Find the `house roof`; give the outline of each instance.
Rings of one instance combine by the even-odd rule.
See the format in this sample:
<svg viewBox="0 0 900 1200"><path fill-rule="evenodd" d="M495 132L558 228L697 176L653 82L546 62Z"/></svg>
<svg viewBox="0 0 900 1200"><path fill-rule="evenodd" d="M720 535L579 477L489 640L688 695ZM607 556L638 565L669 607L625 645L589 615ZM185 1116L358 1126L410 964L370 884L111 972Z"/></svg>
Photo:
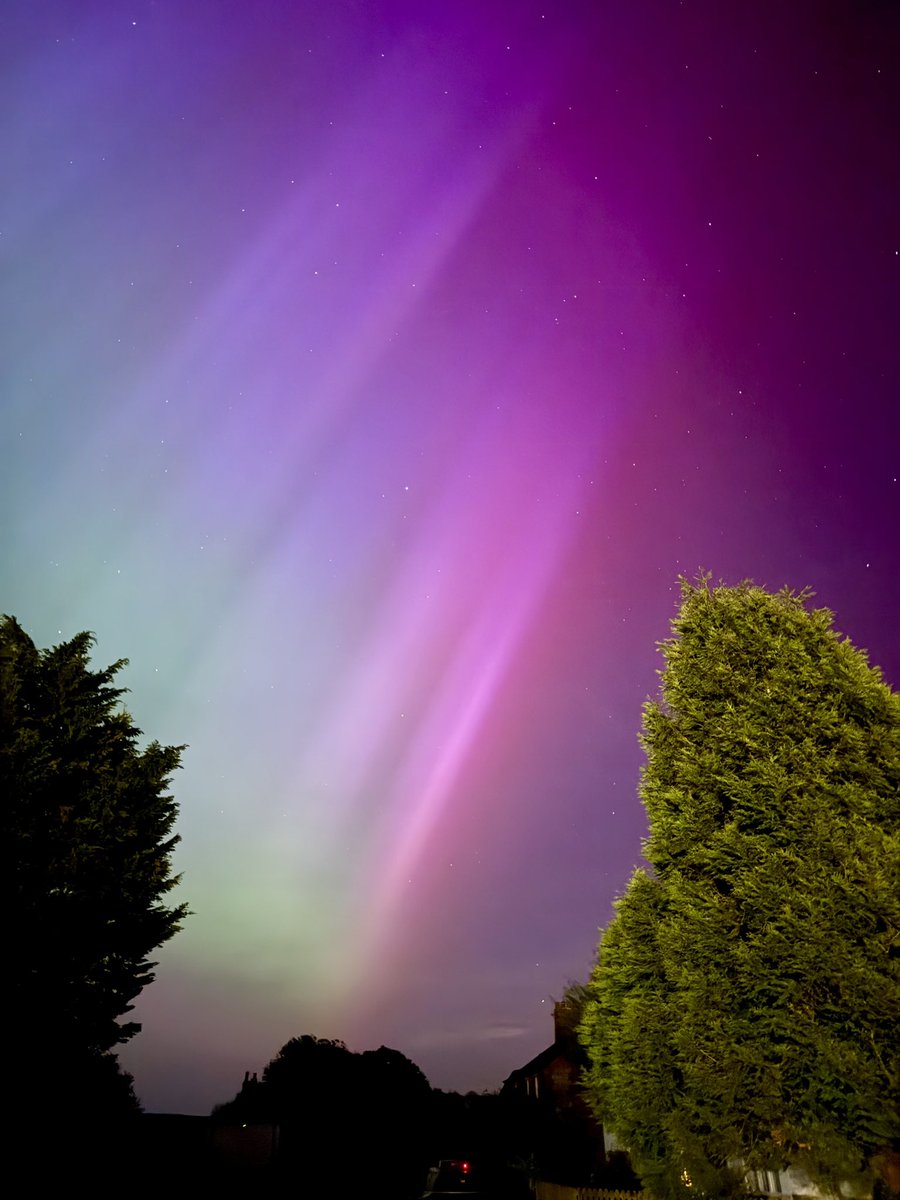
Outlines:
<svg viewBox="0 0 900 1200"><path fill-rule="evenodd" d="M558 1043L554 1042L522 1066L513 1070L504 1082L503 1086L514 1083L519 1079L532 1075L541 1071L556 1059L565 1056L564 1050Z"/></svg>

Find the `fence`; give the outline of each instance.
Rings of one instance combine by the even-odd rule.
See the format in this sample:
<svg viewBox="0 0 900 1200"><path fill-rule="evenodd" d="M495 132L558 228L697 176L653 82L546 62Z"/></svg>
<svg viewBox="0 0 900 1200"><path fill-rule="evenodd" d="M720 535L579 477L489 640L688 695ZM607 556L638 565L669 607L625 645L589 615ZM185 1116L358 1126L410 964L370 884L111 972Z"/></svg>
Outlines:
<svg viewBox="0 0 900 1200"><path fill-rule="evenodd" d="M654 1200L649 1192L637 1192L565 1185L551 1182L537 1180L534 1184L535 1200ZM824 1200L824 1194L811 1188L800 1192L782 1191L780 1184L778 1190L766 1192L748 1191L742 1200ZM853 1195L845 1191L842 1195Z"/></svg>
<svg viewBox="0 0 900 1200"><path fill-rule="evenodd" d="M571 1186L538 1180L535 1184L535 1200L649 1200L647 1193Z"/></svg>

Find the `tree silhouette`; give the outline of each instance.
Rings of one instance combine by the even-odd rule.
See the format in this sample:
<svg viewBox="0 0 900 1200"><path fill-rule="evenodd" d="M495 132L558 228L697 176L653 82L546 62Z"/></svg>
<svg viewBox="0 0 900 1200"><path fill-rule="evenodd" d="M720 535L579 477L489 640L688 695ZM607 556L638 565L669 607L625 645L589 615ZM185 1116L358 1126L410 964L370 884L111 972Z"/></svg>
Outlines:
<svg viewBox="0 0 900 1200"><path fill-rule="evenodd" d="M509 1170L510 1163L519 1164L529 1145L529 1128L523 1128L524 1111L513 1098L492 1094L460 1094L432 1090L422 1070L398 1050L385 1047L354 1054L341 1042L304 1035L287 1042L258 1078L248 1072L236 1097L212 1110L213 1123L230 1128L266 1124L277 1126L277 1158L270 1175L286 1190L302 1189L304 1194L390 1196L402 1200L421 1196L430 1168L446 1157L473 1160L478 1170L471 1176L489 1184L488 1192L498 1200L528 1195L522 1171ZM257 1187L263 1173L251 1171Z"/></svg>
<svg viewBox="0 0 900 1200"><path fill-rule="evenodd" d="M134 998L153 977L149 954L175 933L187 908L161 902L177 881L170 871L170 854L178 839L172 832L178 809L166 790L171 773L178 767L181 749L152 743L140 751L138 730L119 702L124 690L112 684L125 659L95 673L88 668L92 636L85 632L49 650L39 650L13 617L0 621L0 788L5 796L3 838L11 856L11 917L7 945L7 1027L13 1034L6 1063L17 1072L22 1107L48 1106L85 1120L135 1104L129 1077L120 1075L111 1050L140 1029L134 1022L119 1023Z"/></svg>
<svg viewBox="0 0 900 1200"><path fill-rule="evenodd" d="M263 1070L260 1080L248 1075L235 1099L214 1109L213 1119L220 1123L271 1123L279 1126L277 1171L282 1180L301 1180L309 1190L318 1187L377 1194L412 1195L421 1189L428 1164L427 1138L431 1113L431 1087L421 1070L399 1051L383 1046L376 1050L353 1054L342 1042L305 1035L289 1040Z"/></svg>

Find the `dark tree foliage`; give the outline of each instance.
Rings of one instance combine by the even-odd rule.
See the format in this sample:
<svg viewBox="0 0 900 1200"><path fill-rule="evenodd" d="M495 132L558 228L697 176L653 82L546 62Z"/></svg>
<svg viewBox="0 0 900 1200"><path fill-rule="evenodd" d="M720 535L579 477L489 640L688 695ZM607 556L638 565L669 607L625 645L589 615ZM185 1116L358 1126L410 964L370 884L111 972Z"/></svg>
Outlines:
<svg viewBox="0 0 900 1200"><path fill-rule="evenodd" d="M0 788L4 797L4 844L10 851L11 906L7 942L7 1025L14 1043L9 1054L21 1073L45 1074L40 1086L60 1110L104 1111L133 1101L129 1077L120 1075L112 1049L140 1029L134 1022L119 1022L143 987L153 979L150 953L174 935L187 908L162 902L178 881L169 870L177 808L166 788L183 749L152 744L138 749L139 731L119 702L124 690L112 684L125 659L97 672L88 669L92 637L85 632L50 650L39 650L12 617L0 622Z"/></svg>
<svg viewBox="0 0 900 1200"><path fill-rule="evenodd" d="M266 1066L260 1080L248 1078L234 1100L214 1110L213 1119L219 1123L271 1123L279 1125L277 1172L286 1179L302 1178L307 1188L349 1187L365 1194L413 1195L422 1186L428 1164L427 1133L432 1090L423 1072L399 1051L385 1047L361 1053L351 1052L343 1042L305 1035L291 1039Z"/></svg>
<svg viewBox="0 0 900 1200"><path fill-rule="evenodd" d="M713 587L705 577L695 585L682 581L683 602L664 652L661 699L645 706L643 742L647 755L641 788L651 827L644 853L653 871L637 871L602 938L581 1034L592 1063L586 1081L597 1114L628 1148L646 1184L659 1195L727 1195L744 1169L798 1167L832 1190L842 1178L870 1194L873 1166L897 1149L900 1132L900 1068L897 1032L900 1015L900 700L862 653L832 630L832 613L808 607L809 594L769 593L752 585Z"/></svg>
<svg viewBox="0 0 900 1200"><path fill-rule="evenodd" d="M292 1195L300 1184L303 1194L381 1196L412 1200L422 1194L430 1167L445 1158L472 1160L490 1195L509 1200L529 1195L520 1154L530 1143L525 1110L512 1098L494 1094L459 1094L433 1090L420 1068L398 1050L384 1047L354 1054L341 1042L306 1035L289 1040L258 1077L247 1074L236 1098L213 1109L212 1123L232 1129L256 1125L277 1125L275 1161L253 1177L258 1180L265 1174Z"/></svg>

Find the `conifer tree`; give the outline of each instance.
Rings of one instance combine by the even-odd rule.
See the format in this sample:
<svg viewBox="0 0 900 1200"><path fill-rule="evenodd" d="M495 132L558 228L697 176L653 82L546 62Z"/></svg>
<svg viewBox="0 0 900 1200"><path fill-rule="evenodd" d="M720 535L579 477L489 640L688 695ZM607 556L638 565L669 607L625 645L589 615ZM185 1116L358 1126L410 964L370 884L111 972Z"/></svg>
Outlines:
<svg viewBox="0 0 900 1200"><path fill-rule="evenodd" d="M591 1061L585 1084L598 1115L630 1151L644 1182L658 1195L727 1196L747 1169L800 1168L831 1191L844 1179L870 1195L874 1164L900 1147L900 700L862 653L834 631L830 611L809 608L809 593L770 593L750 584L714 587L703 577L695 584L682 580L682 604L664 651L661 698L645 705L642 742L647 756L640 789L651 827L644 853L651 869L637 871L602 936L581 1035Z"/></svg>
<svg viewBox="0 0 900 1200"><path fill-rule="evenodd" d="M178 881L169 870L177 808L167 790L170 774L178 767L181 749L152 742L143 751L138 748L139 731L119 703L123 690L112 684L125 659L95 673L88 668L92 635L85 633L49 650L39 650L12 617L0 620L0 791L4 795L3 843L10 857L5 1003L9 1039L3 1060L18 1073L19 1096L27 1095L29 1079L33 1084L31 1104L44 1102L51 1087L56 1109L106 1112L126 1103L131 1081L120 1075L111 1050L140 1029L134 1022L119 1023L135 996L154 978L149 955L177 931L186 906L167 907L163 900Z"/></svg>

